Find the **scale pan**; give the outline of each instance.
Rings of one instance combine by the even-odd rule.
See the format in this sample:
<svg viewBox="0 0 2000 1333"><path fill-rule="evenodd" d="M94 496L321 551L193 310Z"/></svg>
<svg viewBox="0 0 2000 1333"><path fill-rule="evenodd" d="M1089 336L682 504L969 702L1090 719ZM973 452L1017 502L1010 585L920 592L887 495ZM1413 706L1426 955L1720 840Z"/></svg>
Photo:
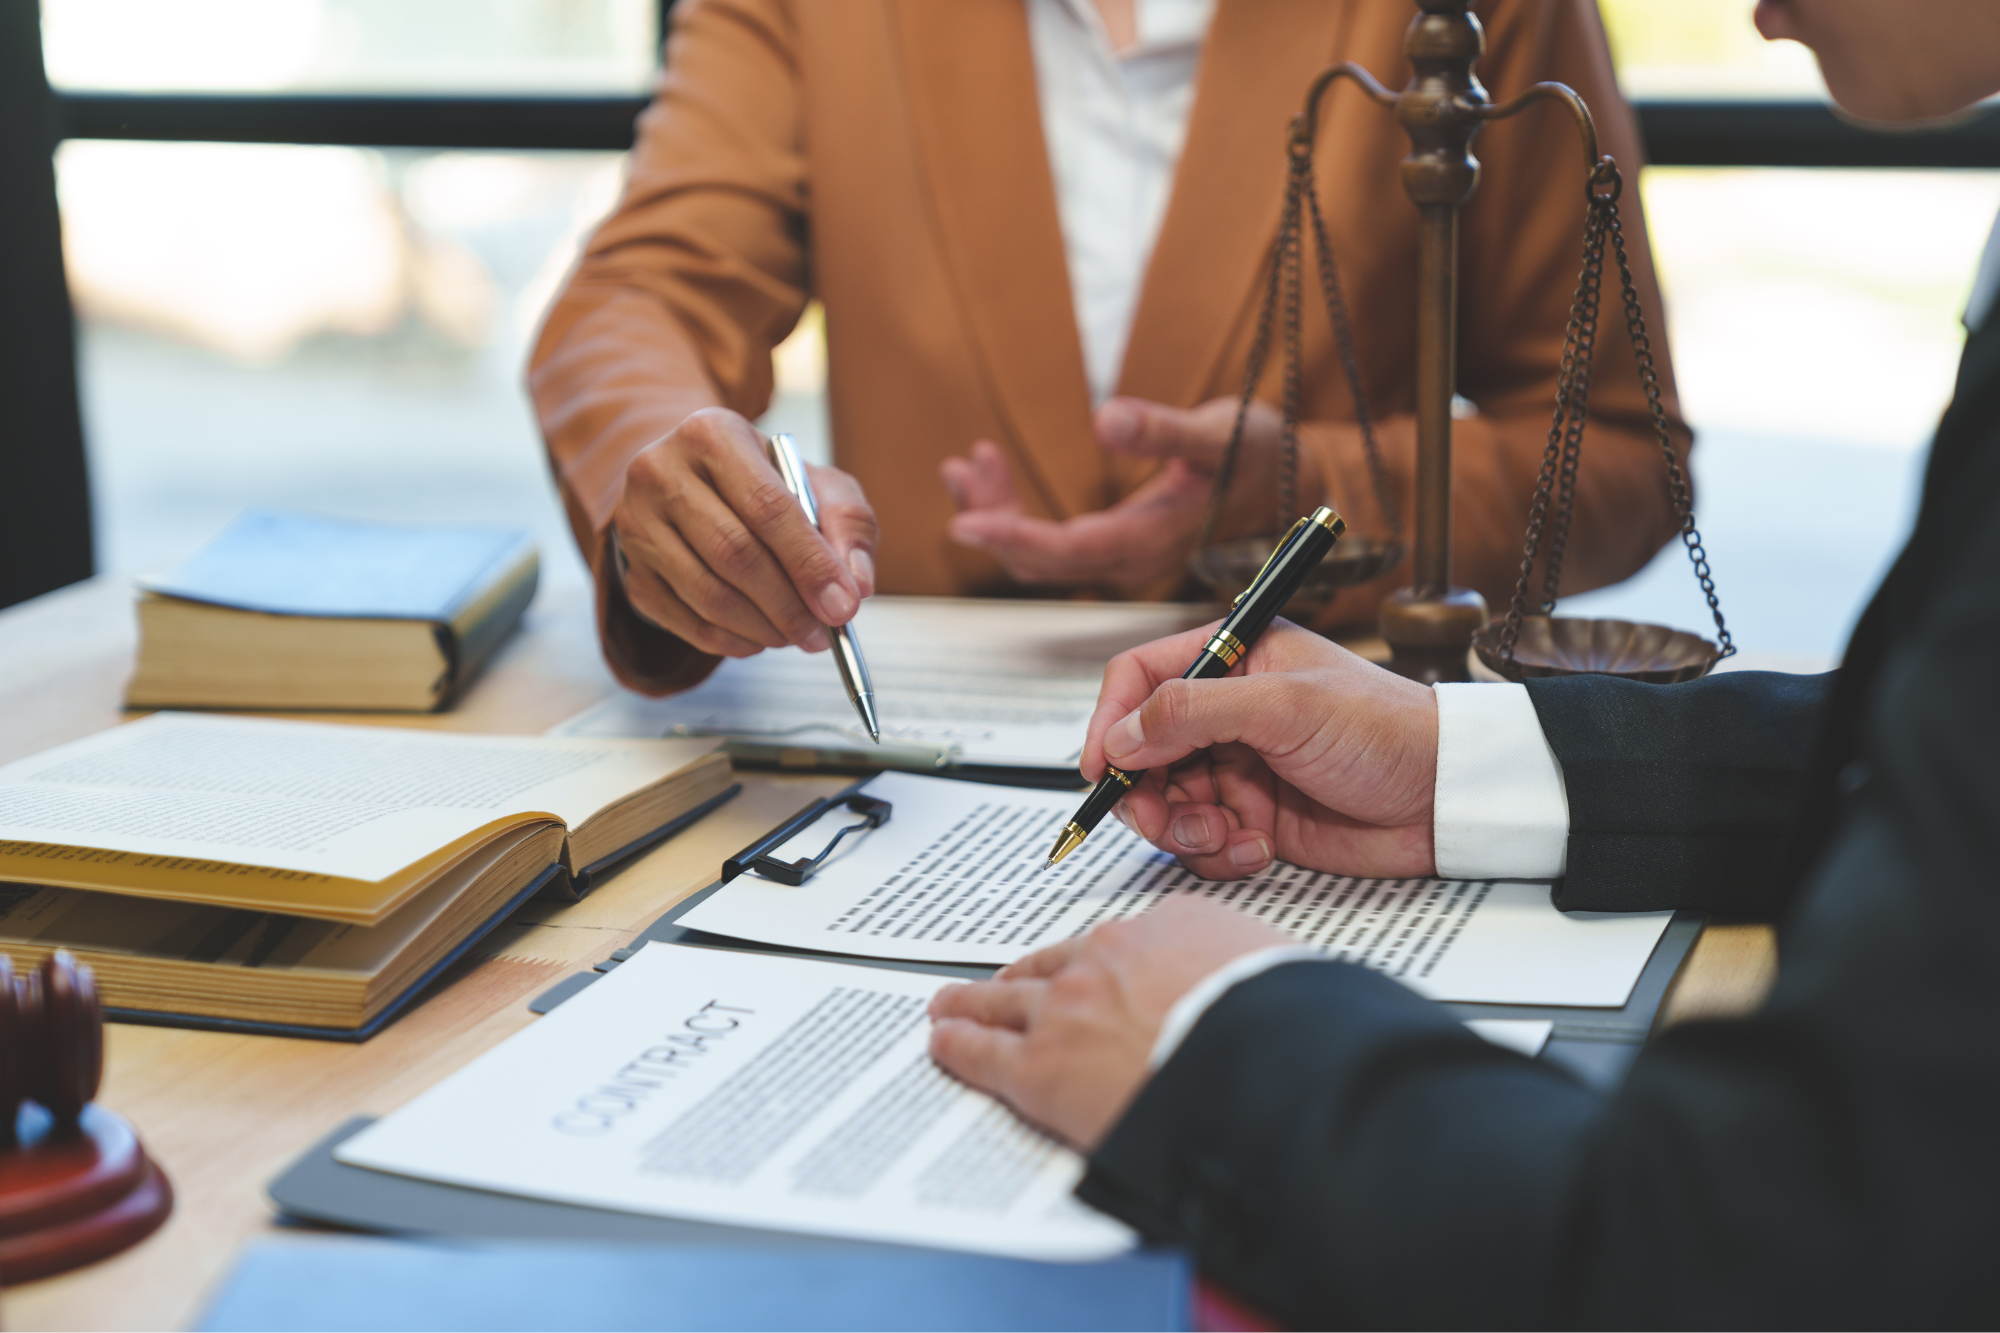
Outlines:
<svg viewBox="0 0 2000 1333"><path fill-rule="evenodd" d="M1288 606L1297 615L1309 615L1329 603L1340 588L1367 582L1388 573L1404 558L1405 543L1357 536L1351 533L1342 536L1322 562L1308 575ZM1194 551L1189 560L1190 572L1222 601L1231 602L1247 588L1274 551L1278 539L1269 535L1219 543Z"/></svg>
<svg viewBox="0 0 2000 1333"><path fill-rule="evenodd" d="M1590 674L1603 674L1650 683L1669 684L1696 679L1706 674L1721 657L1717 645L1697 635L1665 626L1612 619L1558 618L1531 616L1522 619L1514 661L1506 662L1499 653L1504 621L1494 620L1475 633L1473 646L1483 664L1509 680Z"/></svg>

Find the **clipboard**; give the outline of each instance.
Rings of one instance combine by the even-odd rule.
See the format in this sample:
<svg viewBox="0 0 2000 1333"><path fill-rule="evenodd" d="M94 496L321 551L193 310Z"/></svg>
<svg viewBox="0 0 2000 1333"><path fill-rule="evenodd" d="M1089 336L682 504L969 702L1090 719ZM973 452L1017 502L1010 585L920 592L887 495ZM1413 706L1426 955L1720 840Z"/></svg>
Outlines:
<svg viewBox="0 0 2000 1333"><path fill-rule="evenodd" d="M1539 1058L1560 1066L1594 1088L1615 1089L1653 1029L1662 1000L1707 921L1704 912L1676 910L1621 1008L1610 1008L1445 1002L1444 1007L1461 1019L1550 1021L1552 1030ZM999 969L994 966L877 958L751 942L679 926L679 919L739 875L751 871L759 857L775 861L769 854L836 810L851 809L856 796L866 800L865 779L811 804L725 863L723 875L672 908L590 971L575 974L535 997L528 1006L536 1014L547 1013L612 970L650 942L802 958L934 975L955 980L983 980ZM836 835L795 883L801 883L826 860L844 835Z"/></svg>

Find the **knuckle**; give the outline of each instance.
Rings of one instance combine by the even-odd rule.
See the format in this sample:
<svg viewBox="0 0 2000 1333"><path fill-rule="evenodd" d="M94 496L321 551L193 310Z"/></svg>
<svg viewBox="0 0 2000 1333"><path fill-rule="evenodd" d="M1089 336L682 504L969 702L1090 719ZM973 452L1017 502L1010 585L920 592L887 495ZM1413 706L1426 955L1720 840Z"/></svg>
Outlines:
<svg viewBox="0 0 2000 1333"><path fill-rule="evenodd" d="M736 413L722 407L706 407L691 413L673 433L703 448L711 448L726 442L735 434L735 426L740 419Z"/></svg>
<svg viewBox="0 0 2000 1333"><path fill-rule="evenodd" d="M760 528L776 524L795 513L802 514L798 502L779 484L767 478L759 478L750 485L741 502L741 517Z"/></svg>
<svg viewBox="0 0 2000 1333"><path fill-rule="evenodd" d="M729 524L718 528L711 533L706 543L706 552L711 568L721 575L741 576L753 569L764 553L763 545L751 531L737 524Z"/></svg>
<svg viewBox="0 0 2000 1333"><path fill-rule="evenodd" d="M1173 679L1161 683L1144 707L1142 719L1143 728L1147 735L1176 733L1191 720L1193 709L1192 693L1188 681Z"/></svg>
<svg viewBox="0 0 2000 1333"><path fill-rule="evenodd" d="M627 465L625 475L625 494L620 504L636 495L642 498L658 496L664 492L682 466L671 436L641 450Z"/></svg>
<svg viewBox="0 0 2000 1333"><path fill-rule="evenodd" d="M707 621L696 619L686 628L675 632L701 652L713 656L730 656L729 649L734 646L733 637L726 634Z"/></svg>
<svg viewBox="0 0 2000 1333"><path fill-rule="evenodd" d="M878 543L880 532L879 522L872 508L864 504L844 504L835 507L831 515L842 532L847 534L850 544L873 550Z"/></svg>

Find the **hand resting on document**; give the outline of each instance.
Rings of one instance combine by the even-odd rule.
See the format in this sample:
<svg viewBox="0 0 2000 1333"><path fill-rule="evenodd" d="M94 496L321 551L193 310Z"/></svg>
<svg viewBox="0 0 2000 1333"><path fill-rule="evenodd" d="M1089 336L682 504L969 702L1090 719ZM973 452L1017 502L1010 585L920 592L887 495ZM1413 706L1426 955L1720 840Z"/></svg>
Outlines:
<svg viewBox="0 0 2000 1333"><path fill-rule="evenodd" d="M1080 768L1093 783L1103 775L1106 762L1147 773L1114 811L1125 824L1204 878L1236 879L1260 872L1276 859L1311 869L1360 876L1404 877L1434 875L1433 808L1438 738L1437 708L1431 689L1390 673L1315 634L1279 620L1228 676L1203 682L1178 679L1215 629L1213 625L1135 648L1110 661L1089 727Z"/></svg>
<svg viewBox="0 0 2000 1333"><path fill-rule="evenodd" d="M1150 1055L1166 1015L1180 997L1233 958L1296 940L1252 917L1204 900L1180 897L1133 918L1102 923L1084 935L1038 951L1003 969L990 981L946 986L931 1000L933 1060L958 1078L1011 1104L1020 1114L1086 1153L1096 1147L1132 1100L1150 1073Z"/></svg>
<svg viewBox="0 0 2000 1333"><path fill-rule="evenodd" d="M1094 782L1109 761L1148 773L1116 810L1123 821L1204 878L1234 879L1261 871L1276 857L1310 868L1371 877L1434 874L1432 827L1438 724L1432 691L1368 663L1317 635L1279 620L1229 677L1193 683L1178 679L1215 626L1153 642L1112 659L1089 728L1082 771ZM1176 1000L1235 957L1296 941L1276 928L1213 902L1180 898L1032 954L984 982L946 987L932 1000L931 1054L938 1064L1086 1152L1098 1144L1144 1083L1161 1026Z"/></svg>
<svg viewBox="0 0 2000 1333"><path fill-rule="evenodd" d="M873 557L878 531L874 512L853 477L829 466L808 468L825 532L815 530L765 453L763 437L749 421L728 409L709 408L692 414L674 431L640 451L629 465L612 523L625 593L636 613L706 653L737 658L789 644L817 652L830 646L824 625L846 625L875 586Z"/></svg>

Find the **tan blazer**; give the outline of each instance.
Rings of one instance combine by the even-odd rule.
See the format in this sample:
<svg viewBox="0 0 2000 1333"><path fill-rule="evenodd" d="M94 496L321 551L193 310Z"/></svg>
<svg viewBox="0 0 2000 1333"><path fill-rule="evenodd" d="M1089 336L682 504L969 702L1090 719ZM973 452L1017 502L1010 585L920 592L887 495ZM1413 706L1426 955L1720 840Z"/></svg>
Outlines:
<svg viewBox="0 0 2000 1333"><path fill-rule="evenodd" d="M937 464L986 436L1007 449L1026 503L1051 517L1102 508L1137 486L1151 467L1106 455L1095 442L1021 0L684 0L676 8L657 98L641 118L625 191L546 318L529 379L569 516L598 580L606 656L626 684L652 693L687 687L715 663L636 617L604 577L605 528L630 457L701 407L721 404L755 418L774 388L770 353L816 296L826 309L834 461L858 478L881 517L880 590L929 594L1009 591L997 564L945 537L952 509ZM1336 59L1358 59L1393 87L1407 80L1408 0L1220 0L1203 53L1184 153L1136 313L1118 392L1185 407L1238 392L1283 189L1286 127L1314 73ZM1487 129L1476 142L1484 182L1463 216L1460 390L1479 410L1455 430L1455 576L1502 606L1510 592L1548 424L1565 323L1580 263L1583 160L1568 116L1549 105ZM1408 141L1390 114L1344 83L1327 98L1316 168L1358 334L1362 378L1407 507L1413 471L1414 212L1397 178ZM1622 328L1615 283L1607 296L1565 588L1581 591L1634 573L1674 533L1661 464ZM1594 107L1603 143L1626 171L1625 223L1681 449L1685 452L1638 196L1639 140L1615 82L1594 0L1481 0L1489 50L1477 70L1496 97L1546 78L1567 81ZM1323 309L1306 300L1304 446L1318 451L1330 497L1362 532L1382 530ZM1408 582L1407 569L1341 597L1332 621L1366 622L1385 589ZM1276 402L1277 357L1261 394Z"/></svg>

